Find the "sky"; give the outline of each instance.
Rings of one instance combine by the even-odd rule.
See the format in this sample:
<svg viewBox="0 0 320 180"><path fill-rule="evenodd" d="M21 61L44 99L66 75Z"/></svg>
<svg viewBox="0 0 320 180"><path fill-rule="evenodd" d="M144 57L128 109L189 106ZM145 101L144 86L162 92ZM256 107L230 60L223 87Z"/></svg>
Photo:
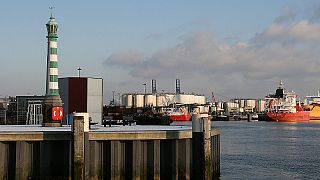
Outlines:
<svg viewBox="0 0 320 180"><path fill-rule="evenodd" d="M108 103L112 97L112 90L117 94L145 91L143 84L147 83L147 92L151 92L151 80L156 79L158 92L175 92L175 79L181 79L181 92L203 94L210 100L212 91L217 100L226 100L230 98L262 98L276 89L281 79L287 90L294 90L302 100L307 95L314 95L320 88L320 20L320 2L315 0L227 0L223 1L211 0L172 0L168 1L142 0L136 1L132 0L88 1L81 0L73 1L56 0L30 1L7 0L1 2L0 11L0 97L22 95L45 95L46 53L47 43L45 26L50 16L49 7L54 6L53 14L59 24L58 37L59 77L77 76L77 68L82 67L81 76L94 77L102 77L104 81L104 102Z"/></svg>

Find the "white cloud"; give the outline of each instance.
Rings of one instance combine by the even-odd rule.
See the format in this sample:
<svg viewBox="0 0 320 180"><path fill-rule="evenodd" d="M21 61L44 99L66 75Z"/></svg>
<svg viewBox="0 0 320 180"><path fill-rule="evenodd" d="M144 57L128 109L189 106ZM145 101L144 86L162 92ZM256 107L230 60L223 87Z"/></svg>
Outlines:
<svg viewBox="0 0 320 180"><path fill-rule="evenodd" d="M129 52L117 53L110 56L106 62L112 65L123 67L127 69L133 77L144 79L173 79L180 77L190 91L200 88L200 90L207 92L213 89L226 93L236 95L250 96L266 94L271 83L275 85L279 79L290 82L304 81L306 79L314 79L320 75L320 65L318 57L320 57L320 23L308 21L308 19L290 22L295 15L290 9L284 9L284 12L268 27L262 32L255 35L248 43L244 42L239 42L234 45L220 44L215 40L213 33L207 31L195 32L176 45L168 48L159 50L147 58L136 52ZM314 83L320 83L320 80L315 80ZM300 91L305 87L301 86Z"/></svg>
<svg viewBox="0 0 320 180"><path fill-rule="evenodd" d="M108 66L109 65L113 65L122 67L135 66L135 65L140 63L143 59L143 54L142 54L138 52L130 51L126 51L124 52L120 52L112 54L104 63L104 65Z"/></svg>
<svg viewBox="0 0 320 180"><path fill-rule="evenodd" d="M291 27L288 30L290 35L293 37L297 38L298 40L305 41L320 41L320 24L318 23L311 22L306 20L304 20L295 24Z"/></svg>

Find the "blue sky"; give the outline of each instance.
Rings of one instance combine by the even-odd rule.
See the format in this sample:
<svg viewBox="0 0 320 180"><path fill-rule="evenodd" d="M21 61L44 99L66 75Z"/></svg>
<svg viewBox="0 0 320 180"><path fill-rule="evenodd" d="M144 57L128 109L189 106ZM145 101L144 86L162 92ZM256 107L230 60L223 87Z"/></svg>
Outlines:
<svg viewBox="0 0 320 180"><path fill-rule="evenodd" d="M275 88L279 80L283 80L288 89L293 89L302 97L309 94L314 94L319 88L320 80L318 80L320 64L318 59L319 55L320 23L320 3L312 0L307 1L299 0L248 0L238 1L234 0L222 1L205 0L201 1L182 0L166 1L134 0L112 1L20 1L14 0L2 2L0 8L0 46L1 50L0 57L0 96L35 94L45 94L46 42L46 32L45 25L50 15L48 6L55 6L53 13L59 24L58 34L59 62L59 77L77 76L76 70L79 66L83 69L82 76L99 77L104 78L105 102L109 102L113 89L116 93L137 92L142 92L145 81L150 86L151 79L157 79L158 90L174 92L174 83L176 78L180 78L182 91L189 93L193 92L203 94L209 97L212 92L228 97L246 97L261 98Z"/></svg>

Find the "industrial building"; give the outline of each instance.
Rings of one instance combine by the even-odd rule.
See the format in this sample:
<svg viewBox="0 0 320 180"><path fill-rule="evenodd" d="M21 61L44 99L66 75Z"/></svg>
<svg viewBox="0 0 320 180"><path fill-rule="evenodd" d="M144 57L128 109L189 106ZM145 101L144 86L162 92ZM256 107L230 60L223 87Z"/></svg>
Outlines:
<svg viewBox="0 0 320 180"><path fill-rule="evenodd" d="M85 112L89 113L89 116L93 123L101 124L103 111L103 78L79 77L67 77L65 78L59 78L59 85L60 95L64 104L63 105L65 117L63 120L63 124L67 124L70 117L68 115L74 112Z"/></svg>
<svg viewBox="0 0 320 180"><path fill-rule="evenodd" d="M41 124L43 120L43 114L42 110L43 106L43 102L45 98L45 96L16 96L17 108L17 124Z"/></svg>
<svg viewBox="0 0 320 180"><path fill-rule="evenodd" d="M263 99L249 99L235 98L225 102L218 101L220 102L216 102L211 106L213 106L212 111L217 112L217 114L238 114L257 113L261 113L265 111L265 100Z"/></svg>
<svg viewBox="0 0 320 180"><path fill-rule="evenodd" d="M190 105L195 104L202 105L206 104L206 99L204 95L191 94L183 93L181 91L180 79L176 79L176 93L157 93L156 83L156 79L152 79L151 83L151 87L152 93L146 93L146 88L144 93L126 93L122 95L121 105L127 107L127 108L132 107L164 107L175 104L184 105ZM145 85L147 84L142 84Z"/></svg>
<svg viewBox="0 0 320 180"><path fill-rule="evenodd" d="M9 98L5 98L7 97L3 98L0 98L0 124L6 124L7 116L7 112L9 104Z"/></svg>
<svg viewBox="0 0 320 180"><path fill-rule="evenodd" d="M15 98L11 97L9 102L8 100L7 102L7 106L8 107L4 108L5 112L4 116L4 124L17 124L22 125L31 124L29 125L36 124L41 124L43 120L43 114L42 110L43 106L43 103L45 96L35 96L29 95L31 96L16 96Z"/></svg>
<svg viewBox="0 0 320 180"><path fill-rule="evenodd" d="M149 106L158 107L163 107L168 106L174 104L188 105L193 104L197 104L201 105L206 104L206 100L204 95L186 94L160 93L162 94L151 94L127 93L122 95L122 106L131 107L151 107Z"/></svg>

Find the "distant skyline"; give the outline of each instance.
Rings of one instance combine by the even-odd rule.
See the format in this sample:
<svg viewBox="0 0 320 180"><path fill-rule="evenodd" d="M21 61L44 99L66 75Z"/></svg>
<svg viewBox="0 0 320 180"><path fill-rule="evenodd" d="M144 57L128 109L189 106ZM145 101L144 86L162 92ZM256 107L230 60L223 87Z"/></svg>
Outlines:
<svg viewBox="0 0 320 180"><path fill-rule="evenodd" d="M181 92L204 94L210 100L212 91L218 100L225 100L229 98L262 98L269 93L274 91L281 79L288 90L294 90L302 99L307 95L316 94L320 87L320 2L315 0L269 0L218 1L208 0L198 1L184 0L162 1L149 1L145 0L133 1L126 0L120 1L66 1L60 0L52 1L21 1L14 0L2 2L0 8L0 49L0 97L20 95L45 95L46 47L46 24L50 16L49 6L54 6L53 14L59 24L58 41L59 77L78 76L77 68L82 67L81 76L104 78L104 102L108 103L112 98L112 93L144 92L143 84L147 82L147 92L151 92L151 79L157 79L157 91L175 92L175 78L181 79Z"/></svg>

